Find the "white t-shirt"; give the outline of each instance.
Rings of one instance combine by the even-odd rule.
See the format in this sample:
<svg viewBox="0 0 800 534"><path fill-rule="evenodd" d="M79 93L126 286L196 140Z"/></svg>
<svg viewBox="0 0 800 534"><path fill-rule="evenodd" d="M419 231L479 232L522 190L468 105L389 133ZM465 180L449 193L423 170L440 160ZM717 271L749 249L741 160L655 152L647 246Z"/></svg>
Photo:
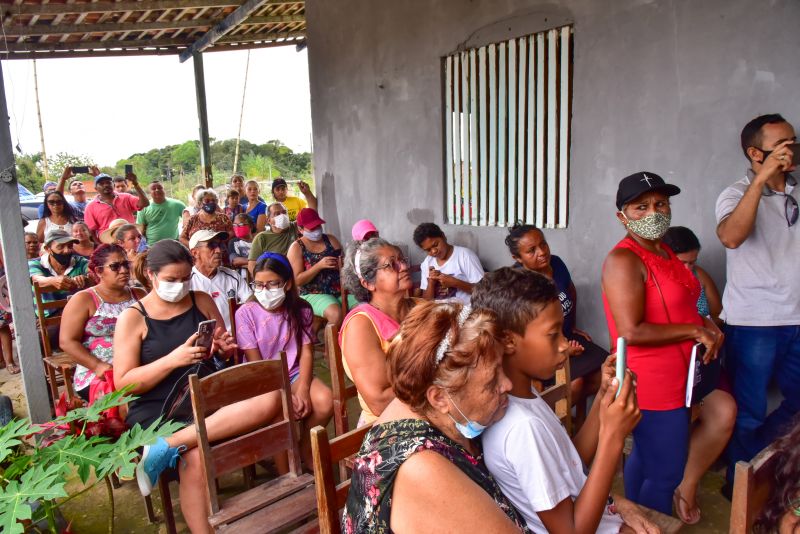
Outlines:
<svg viewBox="0 0 800 534"><path fill-rule="evenodd" d="M523 515L531 532L542 533L548 532L535 512L551 510L567 498L577 499L587 479L580 456L556 415L543 399L535 393L535 399L526 399L508 396L509 404L505 417L484 431L482 440L486 465L504 493ZM603 534L617 534L623 523L621 516L611 513L607 505L596 532Z"/></svg>
<svg viewBox="0 0 800 534"><path fill-rule="evenodd" d="M797 273L797 268L800 263L800 223L789 227L785 215L786 198L783 194L761 195L752 232L737 249L726 249L727 282L723 295L723 311L721 316L728 324L743 326L769 326L800 325L800 277ZM718 224L732 213L738 205L750 183L750 175L727 188L720 194L716 206L716 218ZM800 201L800 189L793 178L787 178L785 193Z"/></svg>
<svg viewBox="0 0 800 534"><path fill-rule="evenodd" d="M453 251L450 257L446 260L445 264L440 266L432 256L426 256L421 265L421 282L420 286L423 291L427 288L429 271L432 267L444 274L450 275L460 280L473 284L478 282L484 277L484 270L478 257L472 250L459 246L453 246ZM440 286L439 290L435 296L436 301L458 301L464 304L470 304L470 294L455 288L445 288Z"/></svg>
<svg viewBox="0 0 800 534"><path fill-rule="evenodd" d="M236 297L239 303L245 302L252 294L246 282L239 273L228 268L220 266L213 277L209 278L202 274L197 268L193 266L190 286L192 290L205 292L210 295L215 302L224 320L226 329L231 331L231 322L228 303L228 297Z"/></svg>

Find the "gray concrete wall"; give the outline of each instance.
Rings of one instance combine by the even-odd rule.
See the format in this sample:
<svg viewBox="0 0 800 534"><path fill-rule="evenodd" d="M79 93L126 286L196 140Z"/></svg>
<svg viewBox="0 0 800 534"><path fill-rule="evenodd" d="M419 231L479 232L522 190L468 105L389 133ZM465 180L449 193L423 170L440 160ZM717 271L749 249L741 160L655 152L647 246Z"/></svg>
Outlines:
<svg viewBox="0 0 800 534"><path fill-rule="evenodd" d="M551 247L569 266L579 293L579 325L604 342L608 338L599 285L600 270L605 255L624 234L614 215L614 196L619 179L638 170L651 170L685 191L673 200L673 222L693 228L704 246L700 262L722 286L724 282L724 250L715 236L714 204L722 188L743 176L747 163L738 145L742 125L759 113L780 112L800 128L800 3L796 0L568 0L561 2L526 0L306 0L315 170L328 229L348 241L352 222L364 216L372 219L388 239L407 243L415 261L423 257L410 238L416 224L430 220L443 225L443 131L441 58L463 45L474 46L544 30L571 20L575 25L569 228L545 232ZM444 225L451 242L474 248L489 269L511 263L504 243L506 228Z"/></svg>

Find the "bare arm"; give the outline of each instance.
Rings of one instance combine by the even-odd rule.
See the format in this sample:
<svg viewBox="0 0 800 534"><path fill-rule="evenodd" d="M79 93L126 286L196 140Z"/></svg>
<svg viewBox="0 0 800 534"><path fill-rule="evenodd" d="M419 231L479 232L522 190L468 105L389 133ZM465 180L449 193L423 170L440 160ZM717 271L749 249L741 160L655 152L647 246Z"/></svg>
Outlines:
<svg viewBox="0 0 800 534"><path fill-rule="evenodd" d="M718 288L709 274L698 266L695 266L698 278L705 291L706 297L708 302L711 318L716 323L720 326L722 322L719 317L722 310L722 303L720 294Z"/></svg>
<svg viewBox="0 0 800 534"><path fill-rule="evenodd" d="M44 243L44 229L46 225L46 221L44 217L38 221L36 233L38 237L40 243Z"/></svg>
<svg viewBox="0 0 800 534"><path fill-rule="evenodd" d="M267 218L265 214L260 214L257 219L256 224L256 228L257 232L261 232L265 229L267 221Z"/></svg>
<svg viewBox="0 0 800 534"><path fill-rule="evenodd" d="M318 210L318 202L316 197L311 191L310 186L304 182L300 181L298 186L306 201L309 208L316 210Z"/></svg>
<svg viewBox="0 0 800 534"><path fill-rule="evenodd" d="M629 345L663 345L699 338L704 329L694 324L652 324L644 321L645 290L645 281L647 274L641 260L631 250L617 249L610 253L604 264L602 274L602 284L619 336L625 337Z"/></svg>
<svg viewBox="0 0 800 534"><path fill-rule="evenodd" d="M120 315L117 322L114 337L114 381L117 388L133 385L132 394L141 394L151 390L165 378L174 369L186 365L181 358L176 356L176 351L186 345L181 345L174 351L146 365L141 365L141 346L146 332L146 328L143 316L138 311L129 308ZM187 342L193 342L197 335L192 335Z"/></svg>
<svg viewBox="0 0 800 534"><path fill-rule="evenodd" d="M138 197L138 209L141 210L150 205L148 197L138 182L138 179L135 174L129 173L126 177L132 184L135 190Z"/></svg>
<svg viewBox="0 0 800 534"><path fill-rule="evenodd" d="M398 471L393 491L390 524L391 530L400 534L422 532L462 532L466 530L474 532L515 533L520 531L487 492L477 485L452 463L439 454L431 451L422 451L412 455L402 465Z"/></svg>
<svg viewBox="0 0 800 534"><path fill-rule="evenodd" d="M378 337L369 319L363 316L356 315L348 321L346 334L343 338L342 352L352 376L353 382L372 413L379 417L388 404L396 397L387 379L386 355L383 351Z"/></svg>
<svg viewBox="0 0 800 534"><path fill-rule="evenodd" d="M328 258L322 258L319 262L312 266L307 270L305 270L301 247L295 242L290 245L287 255L293 270L296 284L300 286L304 285L312 281L327 263Z"/></svg>
<svg viewBox="0 0 800 534"><path fill-rule="evenodd" d="M66 166L57 184L56 190L63 195L65 187L66 180L73 176L74 176L70 166Z"/></svg>
<svg viewBox="0 0 800 534"><path fill-rule="evenodd" d="M593 461L598 445L600 425L599 414L600 402L593 402L589 414L578 432L572 440L575 447L581 459L585 465L591 465ZM600 386L595 398L602 399L611 381L615 376L616 370L615 366L616 362L616 353L607 357L601 368L601 379Z"/></svg>
<svg viewBox="0 0 800 534"><path fill-rule="evenodd" d="M760 167L735 209L717 225L717 234L723 245L727 248L734 249L740 246L749 236L754 226L758 208L764 185L771 179L779 178L782 173L787 171L791 167L792 153L786 146L794 141L788 140L773 151Z"/></svg>
<svg viewBox="0 0 800 534"><path fill-rule="evenodd" d="M627 372L620 395L615 400L616 388L612 387L606 390L603 397L595 400L603 411L596 455L584 485L574 502L569 496L551 510L536 512L548 531L553 534L594 533L597 529L607 502L619 458L621 454L626 435L635 427L641 417L636 400L632 374Z"/></svg>
<svg viewBox="0 0 800 534"><path fill-rule="evenodd" d="M74 361L97 374L104 367L110 366L96 357L82 344L86 323L93 314L95 309L91 296L85 292L78 292L67 303L62 314L59 336L59 345Z"/></svg>

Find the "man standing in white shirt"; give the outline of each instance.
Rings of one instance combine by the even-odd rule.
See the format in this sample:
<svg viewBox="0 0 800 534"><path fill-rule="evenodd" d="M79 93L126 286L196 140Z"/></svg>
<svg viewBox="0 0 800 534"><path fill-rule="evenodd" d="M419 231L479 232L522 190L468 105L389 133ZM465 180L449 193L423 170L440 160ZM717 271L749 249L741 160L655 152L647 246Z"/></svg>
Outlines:
<svg viewBox="0 0 800 534"><path fill-rule="evenodd" d="M478 257L474 252L466 248L449 244L443 231L435 223L422 223L415 230L413 236L415 244L426 252L427 256L421 265L421 283L420 287L423 291L423 297L428 300L447 301L457 301L465 304L469 303L473 286L484 277L484 270Z"/></svg>
<svg viewBox="0 0 800 534"><path fill-rule="evenodd" d="M731 373L738 410L735 429L728 450L729 461L728 482L732 483L734 466L738 460L749 460L781 434L800 409L800 276L796 273L800 260L799 189L794 175L793 153L796 134L791 124L778 114L758 116L747 124L741 132L741 146L750 163L746 176L723 191L716 203L717 235L726 248L727 284L724 291L722 317L725 321L726 365ZM780 406L767 417L767 388L773 379L777 381L784 398Z"/></svg>
<svg viewBox="0 0 800 534"><path fill-rule="evenodd" d="M246 282L237 272L221 265L222 261L222 250L228 238L228 233L205 229L195 232L190 239L190 248L195 264L192 270L191 283L191 290L205 292L213 298L224 320L226 330L231 331L231 320L228 303L228 298L235 297L239 303L246 301L252 294Z"/></svg>

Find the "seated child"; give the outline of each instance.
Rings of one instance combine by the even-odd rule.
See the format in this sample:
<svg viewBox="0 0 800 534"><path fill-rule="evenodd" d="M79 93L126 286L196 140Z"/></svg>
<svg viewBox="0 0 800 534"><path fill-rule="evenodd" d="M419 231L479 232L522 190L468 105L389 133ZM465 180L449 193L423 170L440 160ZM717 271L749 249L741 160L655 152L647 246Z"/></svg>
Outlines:
<svg viewBox="0 0 800 534"><path fill-rule="evenodd" d="M563 316L555 286L551 280L535 272L505 267L489 274L475 286L472 296L473 307L494 311L508 336L504 369L512 384L507 411L503 419L488 428L483 435L484 456L487 466L503 491L524 516L532 532L573 533L659 532L657 528L642 516L635 504L623 499L610 498L610 490L625 438L640 420L632 374L628 370L620 395L615 399L618 383L615 377L615 356L609 356L603 367L603 379L597 397L583 426L572 442L551 408L531 386L532 380L549 380L568 360L568 341L562 333ZM587 477L584 465L592 465Z"/></svg>
<svg viewBox="0 0 800 534"><path fill-rule="evenodd" d="M243 351L247 361L278 359L281 351L286 353L288 371L292 392L292 402L295 418L302 423L300 447L302 459L309 470L313 466L310 443L310 429L318 425L326 426L333 413L332 392L323 382L313 376L313 335L311 331L313 316L310 306L298 295L290 265L285 256L267 252L262 255L256 263L252 288L255 295L236 311L237 341L239 349Z"/></svg>
<svg viewBox="0 0 800 534"><path fill-rule="evenodd" d="M238 269L243 279L247 280L249 278L248 265L248 260L252 246L252 243L255 230L255 223L250 216L244 213L241 213L232 218L235 237L229 240L228 245L228 251L232 269Z"/></svg>

